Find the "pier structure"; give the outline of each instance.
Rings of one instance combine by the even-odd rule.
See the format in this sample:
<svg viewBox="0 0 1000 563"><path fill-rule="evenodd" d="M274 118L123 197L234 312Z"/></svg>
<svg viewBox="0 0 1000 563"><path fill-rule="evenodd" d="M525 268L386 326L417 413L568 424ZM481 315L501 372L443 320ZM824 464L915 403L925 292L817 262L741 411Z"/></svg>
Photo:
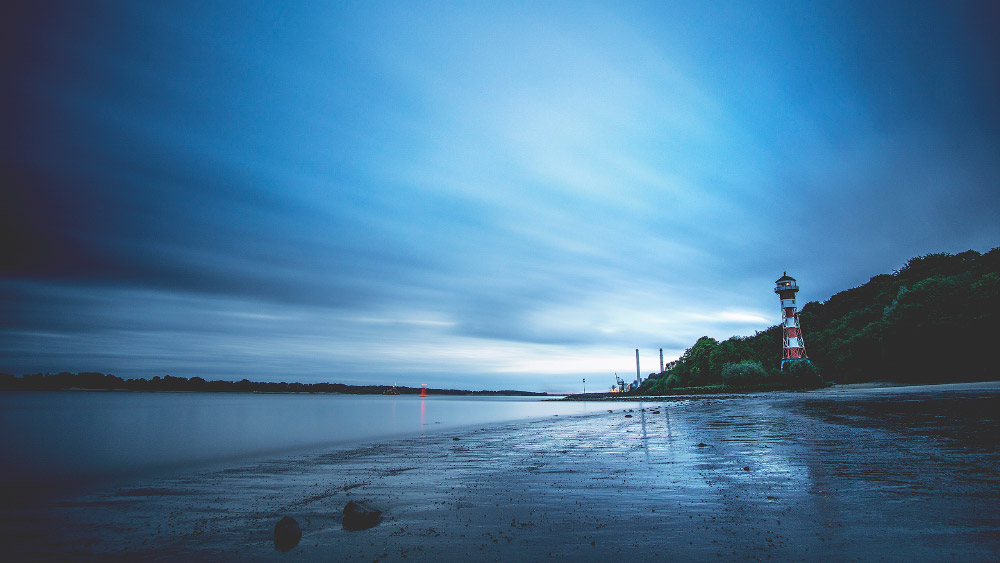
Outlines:
<svg viewBox="0 0 1000 563"><path fill-rule="evenodd" d="M779 295L782 315L782 321L781 325L783 345L781 368L783 371L789 363L802 360L808 360L805 349L799 317L796 305L795 296L799 289L795 279L786 273L776 281L775 293Z"/></svg>

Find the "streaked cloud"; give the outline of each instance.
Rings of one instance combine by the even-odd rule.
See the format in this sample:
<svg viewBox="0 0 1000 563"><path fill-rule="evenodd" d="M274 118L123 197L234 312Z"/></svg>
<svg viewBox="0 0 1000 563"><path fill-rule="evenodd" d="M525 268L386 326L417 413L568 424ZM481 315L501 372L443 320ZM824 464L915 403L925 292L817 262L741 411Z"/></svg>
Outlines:
<svg viewBox="0 0 1000 563"><path fill-rule="evenodd" d="M661 346L670 360L703 334L722 339L763 329L779 320L771 284L785 269L800 279L803 300L821 299L928 252L992 248L1000 237L1000 122L997 36L985 24L996 9L985 5L825 3L561 3L488 6L396 3L259 5L107 3L52 13L25 3L14 7L3 28L14 53L2 63L12 86L5 111L0 276L0 372L106 370L124 376L162 374L559 390L634 370L634 348L652 370Z"/></svg>

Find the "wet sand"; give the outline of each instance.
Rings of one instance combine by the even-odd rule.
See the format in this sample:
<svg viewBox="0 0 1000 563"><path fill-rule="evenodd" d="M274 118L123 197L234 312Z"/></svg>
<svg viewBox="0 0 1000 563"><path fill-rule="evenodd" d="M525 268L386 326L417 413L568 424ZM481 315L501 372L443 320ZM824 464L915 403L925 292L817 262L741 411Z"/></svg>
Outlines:
<svg viewBox="0 0 1000 563"><path fill-rule="evenodd" d="M828 390L735 397L692 397L653 401L629 412L607 402L597 414L546 419L379 443L367 447L282 457L258 464L135 482L76 497L5 509L1 520L7 560L287 561L464 560L764 560L928 560L997 561L1000 552L1000 383L944 386ZM349 500L363 500L384 512L381 525L351 533L342 529L342 509ZM274 550L271 530L282 516L294 517L302 527L302 541L287 554Z"/></svg>

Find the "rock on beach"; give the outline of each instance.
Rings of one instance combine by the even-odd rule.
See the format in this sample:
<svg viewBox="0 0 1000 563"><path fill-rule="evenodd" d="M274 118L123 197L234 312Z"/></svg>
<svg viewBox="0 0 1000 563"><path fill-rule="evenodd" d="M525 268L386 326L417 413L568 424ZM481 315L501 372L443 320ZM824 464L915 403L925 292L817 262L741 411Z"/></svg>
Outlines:
<svg viewBox="0 0 1000 563"><path fill-rule="evenodd" d="M301 539L302 534L301 529L297 521L291 517L285 516L274 526L274 545L276 550L283 552L289 551L298 545Z"/></svg>
<svg viewBox="0 0 1000 563"><path fill-rule="evenodd" d="M367 529L375 526L381 522L381 511L376 510L364 502L349 501L344 508L343 529L350 531L357 531Z"/></svg>

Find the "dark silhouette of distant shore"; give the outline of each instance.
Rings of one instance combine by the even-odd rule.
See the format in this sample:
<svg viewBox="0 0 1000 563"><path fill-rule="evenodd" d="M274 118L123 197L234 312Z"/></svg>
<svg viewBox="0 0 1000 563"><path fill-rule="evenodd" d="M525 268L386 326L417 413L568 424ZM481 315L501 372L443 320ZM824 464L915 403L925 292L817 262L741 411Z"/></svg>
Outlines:
<svg viewBox="0 0 1000 563"><path fill-rule="evenodd" d="M75 373L62 372L55 374L30 374L19 376L8 374L0 374L0 390L59 390L156 391L217 392L363 394L394 394L390 389L401 395L420 394L422 388L380 385L351 385L339 383L319 383L255 382L245 379L238 381L207 381L200 377L185 378L167 375L150 379L123 379L114 375L95 372L85 372ZM479 396L547 396L547 393L512 390L482 390L436 389L428 388L427 392L434 395Z"/></svg>

